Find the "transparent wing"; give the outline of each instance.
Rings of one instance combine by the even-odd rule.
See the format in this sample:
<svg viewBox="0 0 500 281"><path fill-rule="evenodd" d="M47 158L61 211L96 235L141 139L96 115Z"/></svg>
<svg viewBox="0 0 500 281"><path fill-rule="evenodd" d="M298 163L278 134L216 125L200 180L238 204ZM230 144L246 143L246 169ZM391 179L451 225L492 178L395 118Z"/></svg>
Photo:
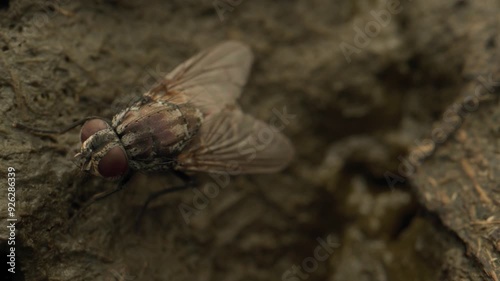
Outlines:
<svg viewBox="0 0 500 281"><path fill-rule="evenodd" d="M243 113L238 108L229 107L212 116L203 124L197 137L178 157L178 169L188 171L194 171L235 174L258 173L272 173L283 169L293 158L294 150L290 141L281 133L263 122Z"/></svg>
<svg viewBox="0 0 500 281"><path fill-rule="evenodd" d="M247 80L251 64L253 60L253 56L249 47L240 42L228 41L212 48L201 52L188 60L177 67L166 76L163 83L146 94L156 100L163 100L174 103L180 104L189 102L201 110L205 116L218 112L228 104L234 104Z"/></svg>

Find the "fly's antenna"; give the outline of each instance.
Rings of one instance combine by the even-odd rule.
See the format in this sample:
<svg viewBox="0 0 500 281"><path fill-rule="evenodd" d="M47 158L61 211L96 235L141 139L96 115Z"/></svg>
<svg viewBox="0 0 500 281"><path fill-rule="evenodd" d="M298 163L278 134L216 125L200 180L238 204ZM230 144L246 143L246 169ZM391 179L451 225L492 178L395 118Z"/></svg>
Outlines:
<svg viewBox="0 0 500 281"><path fill-rule="evenodd" d="M55 135L63 134L67 132L76 127L81 125L87 121L93 119L102 119L102 118L94 116L89 116L75 122L64 127L60 129L52 130L50 130L35 128L19 123L15 122L13 123L13 127L38 135L52 135L57 134Z"/></svg>

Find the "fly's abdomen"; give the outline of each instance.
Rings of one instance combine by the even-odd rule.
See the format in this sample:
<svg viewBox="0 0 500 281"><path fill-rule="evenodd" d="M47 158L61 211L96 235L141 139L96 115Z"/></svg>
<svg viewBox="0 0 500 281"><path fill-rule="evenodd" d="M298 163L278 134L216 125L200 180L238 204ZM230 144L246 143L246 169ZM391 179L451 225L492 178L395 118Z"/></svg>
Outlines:
<svg viewBox="0 0 500 281"><path fill-rule="evenodd" d="M127 109L126 113L121 116L121 120L116 120L116 125L115 129L120 138L129 158L131 168L138 170L153 170L163 169L173 162L176 156L197 132L201 124L202 116L199 110L187 105L181 106L165 102L151 102L146 104L133 106Z"/></svg>

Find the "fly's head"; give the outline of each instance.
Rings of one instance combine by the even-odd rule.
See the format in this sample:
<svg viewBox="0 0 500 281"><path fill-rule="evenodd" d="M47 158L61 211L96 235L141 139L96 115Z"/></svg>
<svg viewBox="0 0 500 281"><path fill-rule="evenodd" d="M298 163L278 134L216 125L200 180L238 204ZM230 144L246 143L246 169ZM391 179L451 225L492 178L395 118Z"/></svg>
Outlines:
<svg viewBox="0 0 500 281"><path fill-rule="evenodd" d="M109 123L101 119L91 119L84 124L81 129L81 143L82 141L81 151L75 155L76 161L82 171L98 176L106 178L117 178L126 174L129 168L127 155L123 146L118 136Z"/></svg>

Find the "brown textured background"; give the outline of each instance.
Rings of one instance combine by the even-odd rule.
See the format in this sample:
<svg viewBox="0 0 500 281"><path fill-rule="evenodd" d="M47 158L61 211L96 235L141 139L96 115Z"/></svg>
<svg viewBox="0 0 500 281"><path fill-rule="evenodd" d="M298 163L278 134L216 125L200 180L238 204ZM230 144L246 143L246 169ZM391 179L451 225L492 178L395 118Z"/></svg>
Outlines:
<svg viewBox="0 0 500 281"><path fill-rule="evenodd" d="M390 23L347 61L339 47L342 42L353 44L356 26L363 28L373 18L372 11L387 10L386 1L367 0L363 1L240 1L221 21L211 1L47 1L13 0L0 2L0 110L3 117L0 126L0 168L4 176L9 165L17 168L17 238L18 272L11 280L281 280L283 273L312 256L319 238L333 237L340 246L308 276L308 280L498 280L500 275L499 146L499 97L493 91L477 110L467 113L462 127L407 179L390 189L383 174L389 171L397 174L402 157L420 141L429 137L448 107L461 102L474 91L478 77L491 77L500 82L499 25L500 2L491 0L401 1L402 11L391 16ZM186 225L177 207L182 203L193 206L193 191L174 194L155 203L146 213L138 234L132 225L144 199L151 191L170 185L174 179L167 175L138 175L123 192L89 207L67 233L68 220L91 195L115 184L99 179L82 180L71 159L79 147L78 129L61 136L39 137L11 128L13 120L44 128L55 128L88 115L111 117L133 96L142 93L156 79L199 50L228 39L240 40L251 45L256 57L251 76L241 100L242 108L265 121L273 118L273 107L296 115L284 131L295 143L298 155L290 168L280 174L236 177ZM5 219L6 193L4 187L0 193L1 220ZM7 255L5 227L0 232L1 256ZM202 182L211 180L201 175Z"/></svg>

